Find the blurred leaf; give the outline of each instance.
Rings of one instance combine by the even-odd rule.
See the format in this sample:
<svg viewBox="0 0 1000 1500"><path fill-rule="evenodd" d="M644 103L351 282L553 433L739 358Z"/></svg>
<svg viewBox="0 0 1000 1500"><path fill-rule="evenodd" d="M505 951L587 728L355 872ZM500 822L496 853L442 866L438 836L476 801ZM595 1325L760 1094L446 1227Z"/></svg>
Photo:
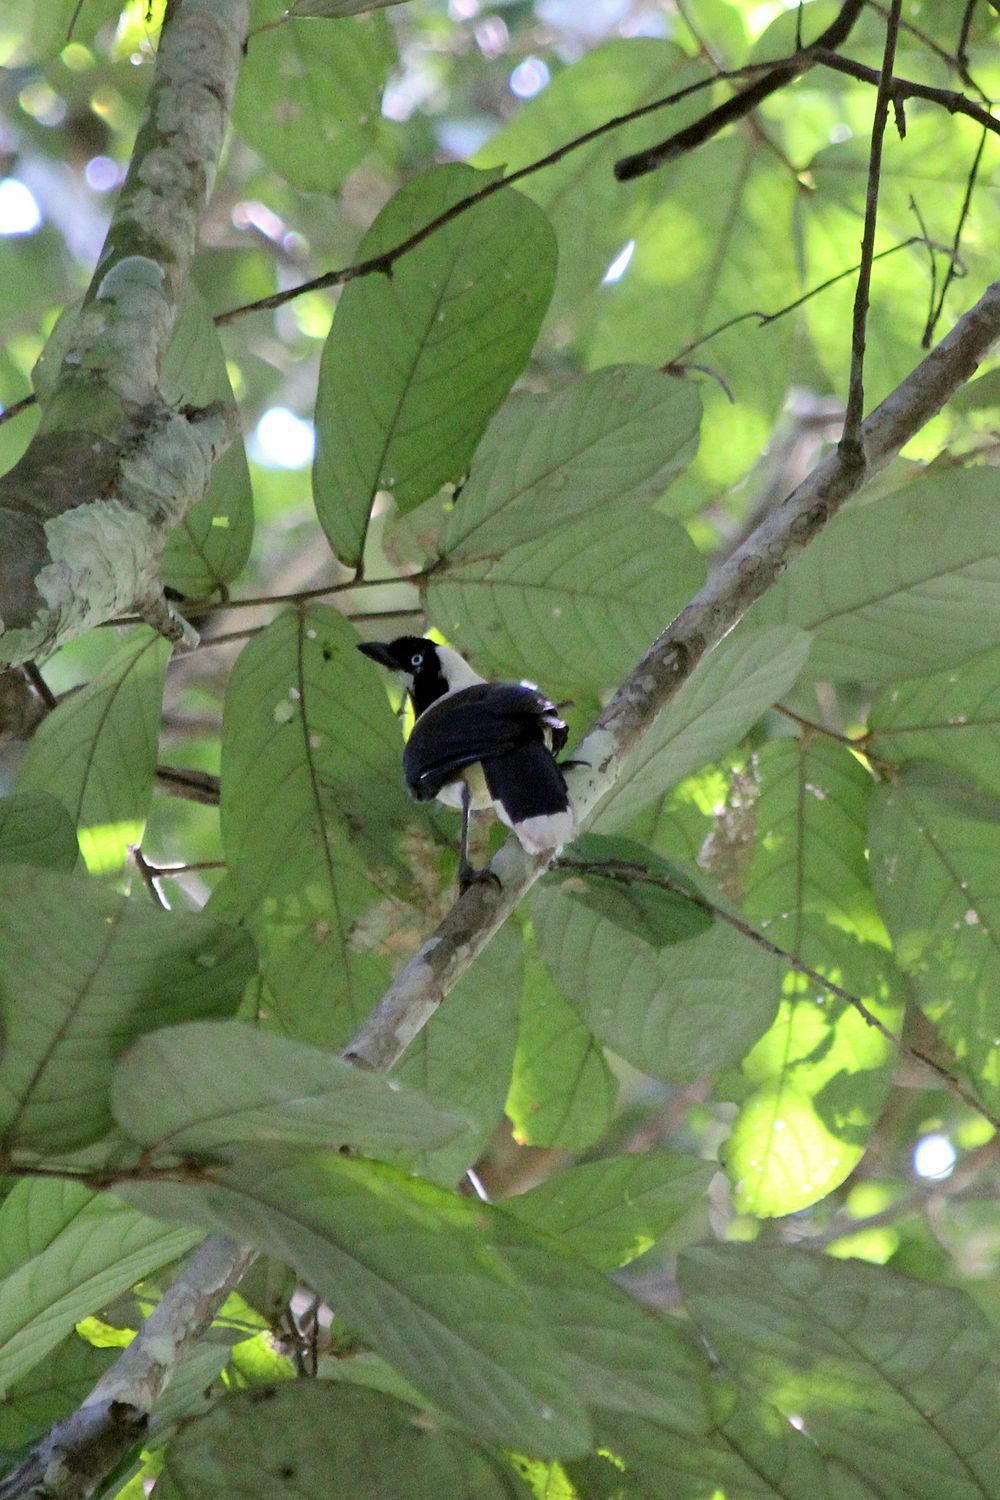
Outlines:
<svg viewBox="0 0 1000 1500"><path fill-rule="evenodd" d="M776 944L859 997L891 1030L899 1029L902 1008L892 994L895 970L870 887L867 859L867 822L874 781L847 748L817 735L769 742L757 756L758 795L755 810L758 832L745 892L745 915ZM815 981L790 971L776 974L781 1002L777 1019L742 1065L753 1087L742 1103L724 1154L739 1211L765 1216L794 1212L822 1198L847 1177L860 1159L886 1096L896 1050L849 1005L826 992Z"/></svg>
<svg viewBox="0 0 1000 1500"><path fill-rule="evenodd" d="M919 1004L936 1025L944 1041L975 1080L974 1088L995 1107L1000 1099L1000 888L998 884L998 824L962 811L902 777L896 784L879 786L871 809L871 873L878 901L894 941L899 964L912 981Z"/></svg>
<svg viewBox="0 0 1000 1500"><path fill-rule="evenodd" d="M200 1239L196 1232L169 1226L138 1213L109 1194L99 1194L69 1182L24 1179L16 1183L0 1208L0 1373L0 1390L7 1390L33 1368L72 1331L75 1324L104 1305L146 1275L182 1255Z"/></svg>
<svg viewBox="0 0 1000 1500"><path fill-rule="evenodd" d="M295 1500L303 1495L364 1495L366 1500L438 1500L461 1495L483 1500L523 1500L528 1492L500 1460L451 1430L426 1430L414 1409L386 1395L309 1380L290 1387L266 1387L224 1400L174 1438L168 1451L166 1473L181 1498L211 1494L214 1500L235 1500L250 1493L266 1492L271 1500Z"/></svg>
<svg viewBox="0 0 1000 1500"><path fill-rule="evenodd" d="M882 1268L783 1248L720 1245L684 1252L680 1270L682 1290L691 1311L720 1360L757 1394L802 1426L818 1448L867 1478L881 1495L933 1495L936 1500L971 1500L999 1494L1000 1446L996 1384L996 1341L992 1330L963 1292L901 1278Z"/></svg>
<svg viewBox="0 0 1000 1500"><path fill-rule="evenodd" d="M167 541L162 568L163 581L187 598L203 598L240 574L249 556L254 524L253 494L243 441L238 435L214 468L208 491L192 508ZM198 289L189 286L163 365L161 388L165 400L176 405L205 406L218 400L231 407L235 402L221 341Z"/></svg>
<svg viewBox="0 0 1000 1500"><path fill-rule="evenodd" d="M646 806L682 779L731 748L796 681L809 655L809 638L799 629L779 627L767 630L734 632L708 654L659 715L636 751L627 758L614 790L602 803L593 825L601 832L613 832L625 826Z"/></svg>
<svg viewBox="0 0 1000 1500"><path fill-rule="evenodd" d="M0 950L4 957L0 997L6 1048L0 1068L0 1134L6 1146L44 1150L73 1147L98 1139L111 1125L109 1089L116 1056L139 1034L177 1021L232 1014L253 968L253 950L245 934L201 914L167 913L138 905L90 880L30 867L0 866Z"/></svg>
<svg viewBox="0 0 1000 1500"><path fill-rule="evenodd" d="M886 689L876 698L869 716L869 737L865 745L877 756L902 764L918 761L938 763L959 776L970 777L990 793L1000 794L1000 651L992 650L948 671Z"/></svg>
<svg viewBox="0 0 1000 1500"><path fill-rule="evenodd" d="M37 864L70 871L77 861L78 847L75 827L64 807L54 796L44 791L15 792L0 799L0 862Z"/></svg>
<svg viewBox="0 0 1000 1500"><path fill-rule="evenodd" d="M398 1082L371 1075L330 1054L235 1022L185 1024L143 1036L116 1067L112 1095L114 1114L124 1129L144 1146L182 1154L189 1151L227 1156L249 1143L294 1147L351 1145L364 1154L404 1153L412 1157L418 1147L435 1146L458 1134L466 1123L459 1117L441 1112L416 1092L402 1090Z"/></svg>
<svg viewBox="0 0 1000 1500"><path fill-rule="evenodd" d="M359 929L379 893L371 883L365 855L385 865L398 858L396 837L411 811L403 789L401 733L376 670L355 650L357 636L342 616L325 605L282 614L242 651L228 682L223 725L221 819L222 840L237 908L250 916L261 948L262 970L279 1025L296 1039L334 1046L348 1037L387 983L390 965ZM399 906L387 900L387 922L398 921Z"/></svg>
<svg viewBox="0 0 1000 1500"><path fill-rule="evenodd" d="M311 25L309 20L281 19L287 8L285 0L255 0L252 12L252 28L233 107L233 123L265 161L299 190L335 193L348 173L375 144L380 123L380 93L395 59L390 30L379 16L343 20L336 26Z"/></svg>
<svg viewBox="0 0 1000 1500"><path fill-rule="evenodd" d="M145 626L134 630L93 679L61 701L40 724L25 753L18 776L18 791L44 791L57 797L77 827L81 852L91 873L104 875L121 869L129 846L141 843L153 789L165 673L170 654L169 644Z"/></svg>
<svg viewBox="0 0 1000 1500"><path fill-rule="evenodd" d="M318 1154L275 1169L262 1160L219 1171L212 1182L191 1186L164 1182L128 1184L127 1198L168 1217L178 1217L290 1258L309 1285L343 1311L350 1324L441 1409L484 1439L548 1453L581 1452L589 1442L586 1418L554 1347L501 1255L483 1240L481 1207L376 1163Z"/></svg>
<svg viewBox="0 0 1000 1500"><path fill-rule="evenodd" d="M551 294L556 256L554 237L545 217L530 201L512 190L494 195L451 221L397 261L390 276L379 274L353 280L344 288L324 351L317 396L314 490L319 518L342 562L359 563L376 491L390 491L402 513L411 510L447 481L459 481L486 425L527 361ZM395 247L464 198L484 188L496 176L455 164L435 168L407 184L384 208L357 249L362 261Z"/></svg>
<svg viewBox="0 0 1000 1500"><path fill-rule="evenodd" d="M502 1201L502 1209L531 1226L561 1239L580 1256L599 1268L612 1270L637 1258L666 1236L672 1248L703 1236L706 1226L708 1185L716 1170L715 1164L661 1150L588 1162L557 1173L539 1186Z"/></svg>
<svg viewBox="0 0 1000 1500"><path fill-rule="evenodd" d="M569 1151L583 1150L600 1138L611 1124L618 1085L593 1034L555 986L546 968L534 957L526 965L512 1078L505 1108L512 1123L515 1139L522 1144Z"/></svg>
<svg viewBox="0 0 1000 1500"><path fill-rule="evenodd" d="M1000 521L993 475L988 468L941 471L931 470L901 490L865 504L855 503L839 514L747 615L747 626L758 627L783 620L812 634L811 677L886 682L954 667L1000 642Z"/></svg>

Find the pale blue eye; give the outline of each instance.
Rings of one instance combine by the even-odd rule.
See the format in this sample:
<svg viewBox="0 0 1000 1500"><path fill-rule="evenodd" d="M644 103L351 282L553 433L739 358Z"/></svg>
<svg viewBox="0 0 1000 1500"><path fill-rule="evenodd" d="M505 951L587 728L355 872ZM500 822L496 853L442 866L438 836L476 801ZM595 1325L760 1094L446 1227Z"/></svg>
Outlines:
<svg viewBox="0 0 1000 1500"><path fill-rule="evenodd" d="M423 654L415 654L411 659L411 666L414 668L418 668L422 665L423 659Z"/></svg>

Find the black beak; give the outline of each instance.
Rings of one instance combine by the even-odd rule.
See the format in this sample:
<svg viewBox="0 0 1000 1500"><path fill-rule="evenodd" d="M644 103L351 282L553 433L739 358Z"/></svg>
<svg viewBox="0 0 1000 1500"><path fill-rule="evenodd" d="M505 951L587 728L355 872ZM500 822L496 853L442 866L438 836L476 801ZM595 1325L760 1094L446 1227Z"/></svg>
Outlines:
<svg viewBox="0 0 1000 1500"><path fill-rule="evenodd" d="M357 649L372 660L392 670L399 671L399 665L394 658L386 644L379 642L358 643Z"/></svg>

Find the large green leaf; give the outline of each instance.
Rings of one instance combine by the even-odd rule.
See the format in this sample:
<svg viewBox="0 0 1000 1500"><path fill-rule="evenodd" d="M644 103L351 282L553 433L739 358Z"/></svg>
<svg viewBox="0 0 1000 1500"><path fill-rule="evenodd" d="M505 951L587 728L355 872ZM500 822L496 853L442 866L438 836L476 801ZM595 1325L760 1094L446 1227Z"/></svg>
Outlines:
<svg viewBox="0 0 1000 1500"><path fill-rule="evenodd" d="M99 1195L72 1182L24 1179L15 1185L0 1208L0 1391L8 1390L65 1338L79 1322L151 1272L177 1258L198 1242L198 1233L167 1226L132 1209L108 1194Z"/></svg>
<svg viewBox="0 0 1000 1500"><path fill-rule="evenodd" d="M109 1089L115 1059L140 1033L183 1020L231 1015L253 968L253 949L245 934L201 914L167 913L136 904L88 879L25 866L0 866L0 1004L6 1043L0 1070L0 1136L8 1148L52 1149L73 1147L99 1138L111 1124Z"/></svg>
<svg viewBox="0 0 1000 1500"><path fill-rule="evenodd" d="M558 990L544 965L533 956L526 965L512 1075L505 1108L513 1126L515 1139L524 1144L579 1152L599 1139L611 1123L618 1085L591 1030Z"/></svg>
<svg viewBox="0 0 1000 1500"><path fill-rule="evenodd" d="M39 790L17 792L0 799L0 862L37 864L65 870L73 869L78 855L78 845L75 827L63 804L48 792Z"/></svg>
<svg viewBox="0 0 1000 1500"><path fill-rule="evenodd" d="M872 808L871 831L872 877L878 901L895 944L897 959L912 981L920 1005L939 1028L943 1038L973 1076L977 1087L995 1102L1000 1099L1000 1055L995 1041L1000 1034L1000 813L996 799L983 797L984 807L978 808L975 789L947 774L922 776L920 765L910 766L895 784L880 787Z"/></svg>
<svg viewBox="0 0 1000 1500"><path fill-rule="evenodd" d="M760 1396L804 1428L818 1447L870 1481L880 1496L934 1496L936 1500L979 1500L1000 1495L1000 1411L998 1407L996 1341L993 1331L964 1293L899 1277L880 1267L785 1249L731 1245L692 1250L682 1256L680 1276L685 1299L718 1358Z"/></svg>
<svg viewBox="0 0 1000 1500"><path fill-rule="evenodd" d="M652 637L665 626L704 581L704 565L688 535L676 521L625 503L576 516L577 496L567 494L565 512L559 496L546 499L547 531L537 535L537 516L520 513L519 519L534 536L519 542L517 516L513 516L507 544L499 554L473 535L435 566L426 589L426 605L430 620L496 675L518 678L529 672L551 693L568 694L581 686L595 691L616 684L642 655Z"/></svg>
<svg viewBox="0 0 1000 1500"><path fill-rule="evenodd" d="M101 875L121 868L128 846L140 843L151 798L155 774L160 714L169 645L148 628L137 628L92 681L66 698L43 720L29 745L18 775L18 790L48 792L59 799L76 825L82 854L91 872Z"/></svg>
<svg viewBox="0 0 1000 1500"><path fill-rule="evenodd" d="M758 831L745 891L745 913L774 943L861 998L884 1023L895 1030L901 1019L901 1007L893 998L894 967L871 890L866 856L868 813L874 782L850 751L835 742L818 737L772 741L756 756L760 791L754 808ZM823 991L817 982L789 971L777 976L781 1000L777 1020L744 1061L744 1071L753 1086L741 1104L724 1157L741 1211L778 1216L803 1208L831 1192L858 1163L888 1088L896 1050L847 1003Z"/></svg>
<svg viewBox="0 0 1000 1500"><path fill-rule="evenodd" d="M621 365L579 378L551 396L518 394L510 399L492 422L478 450L470 476L451 514L442 550L449 559L482 559L546 537L556 517L562 525L594 513L606 516L612 504L654 500L689 461L697 445L700 403L694 389L649 367Z"/></svg>
<svg viewBox="0 0 1000 1500"><path fill-rule="evenodd" d="M532 902L540 953L563 991L598 1039L644 1072L667 1080L688 1081L739 1060L773 1020L776 1005L775 960L728 927L717 923L706 933L658 950L639 941L624 928L555 888L535 892Z"/></svg>
<svg viewBox="0 0 1000 1500"><path fill-rule="evenodd" d="M254 516L250 475L242 439L237 437L214 467L207 493L195 504L169 538L162 563L163 581L187 597L205 597L237 576L246 563L252 539ZM205 406L217 400L231 406L235 400L220 339L200 293L189 287L163 364L161 387L164 398L177 405Z"/></svg>
<svg viewBox="0 0 1000 1500"><path fill-rule="evenodd" d="M359 562L376 492L389 491L403 513L435 493L445 481L459 481L486 425L527 361L552 291L556 257L554 236L542 212L512 189L495 195L448 223L396 263L391 276L370 276L350 282L343 292L323 354L316 404L317 448L313 483L318 515L337 554L347 563ZM357 259L367 259L390 249L489 182L492 176L454 163L433 169L405 186L382 211L358 248Z"/></svg>
<svg viewBox="0 0 1000 1500"><path fill-rule="evenodd" d="M1000 795L1000 650L988 651L952 670L885 689L874 701L869 718L869 732L864 749L892 762L932 761L979 782L987 789Z"/></svg>
<svg viewBox="0 0 1000 1500"><path fill-rule="evenodd" d="M556 1174L537 1187L503 1201L503 1209L525 1223L563 1240L574 1252L600 1268L613 1269L632 1261L665 1237L670 1248L696 1240L706 1231L708 1185L716 1170L714 1164L663 1150L587 1162Z"/></svg>
<svg viewBox="0 0 1000 1500"><path fill-rule="evenodd" d="M169 1446L164 1474L178 1500L191 1500L211 1494L214 1500L236 1500L249 1494L266 1493L270 1500L295 1500L304 1495L362 1495L367 1500L447 1500L451 1497L475 1496L477 1500L527 1500L528 1491L503 1461L446 1428L426 1430L419 1412L388 1395L316 1381L305 1381L291 1387L265 1387L225 1399L204 1416L186 1425Z"/></svg>
<svg viewBox="0 0 1000 1500"><path fill-rule="evenodd" d="M356 635L343 617L326 606L281 615L243 650L227 686L223 728L221 814L222 839L237 907L251 915L277 1023L298 1039L334 1045L348 1036L384 988L390 965L377 948L377 924L399 927L401 904L387 899L385 914L373 913L376 930L368 937L361 922L380 896L369 880L364 855L385 865L395 857L395 838L409 813L401 772L402 737L377 674L356 650Z"/></svg>
<svg viewBox="0 0 1000 1500"><path fill-rule="evenodd" d="M330 1054L240 1023L193 1023L142 1036L117 1065L111 1099L118 1123L145 1147L177 1153L204 1152L225 1156L247 1142L298 1147L350 1145L366 1154L405 1153L412 1157L418 1149L438 1145L459 1133L467 1123L434 1107L424 1097L389 1080L362 1071Z"/></svg>
<svg viewBox="0 0 1000 1500"><path fill-rule="evenodd" d="M784 576L747 615L748 627L785 621L811 633L810 673L813 677L887 682L952 668L1000 642L1000 518L991 470L983 468L933 470L894 493L846 508L796 560Z"/></svg>
<svg viewBox="0 0 1000 1500"><path fill-rule="evenodd" d="M736 632L705 657L624 764L616 786L600 807L593 827L604 834L625 827L644 808L685 777L732 747L794 683L809 655L809 639L801 630L785 627L755 632Z"/></svg>
<svg viewBox="0 0 1000 1500"><path fill-rule="evenodd" d="M236 127L266 162L300 190L335 193L347 173L375 144L380 123L379 96L395 57L390 32L382 16L340 20L334 26L315 19L281 20L288 8L284 0L255 0L252 13L253 25L235 99L233 117Z"/></svg>
<svg viewBox="0 0 1000 1500"><path fill-rule="evenodd" d="M128 1186L129 1199L159 1214L221 1231L289 1259L306 1281L433 1403L485 1439L553 1456L585 1450L588 1440L587 1420L556 1348L503 1257L483 1239L477 1206L380 1164L316 1154L289 1166L269 1167L265 1159L217 1173L213 1182L192 1187L162 1182Z"/></svg>
<svg viewBox="0 0 1000 1500"><path fill-rule="evenodd" d="M53 1423L77 1407L116 1356L116 1351L93 1347L75 1333L71 1333L6 1391L0 1409L0 1466L4 1461L4 1450L16 1450L40 1437Z"/></svg>

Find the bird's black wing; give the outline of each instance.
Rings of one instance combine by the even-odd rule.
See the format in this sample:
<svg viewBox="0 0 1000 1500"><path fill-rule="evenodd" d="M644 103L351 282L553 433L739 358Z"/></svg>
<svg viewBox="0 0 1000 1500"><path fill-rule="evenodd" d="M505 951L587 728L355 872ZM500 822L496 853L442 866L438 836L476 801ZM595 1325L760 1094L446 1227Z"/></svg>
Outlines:
<svg viewBox="0 0 1000 1500"><path fill-rule="evenodd" d="M555 745L565 743L566 729L553 704L536 689L523 684L483 683L452 693L438 700L419 717L404 749L404 773L409 790L417 800L430 800L466 766L506 754L530 743L544 745L547 729Z"/></svg>

